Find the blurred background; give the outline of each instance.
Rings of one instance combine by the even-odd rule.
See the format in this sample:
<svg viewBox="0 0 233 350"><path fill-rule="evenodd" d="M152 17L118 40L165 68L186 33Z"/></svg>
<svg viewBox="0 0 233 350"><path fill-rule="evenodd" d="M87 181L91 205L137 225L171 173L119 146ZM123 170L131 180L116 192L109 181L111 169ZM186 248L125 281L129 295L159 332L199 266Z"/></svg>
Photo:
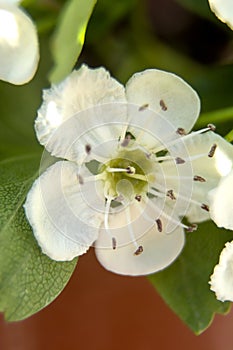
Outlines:
<svg viewBox="0 0 233 350"><path fill-rule="evenodd" d="M0 327L0 350L77 350L81 349L90 350L117 350L121 349L128 350L150 350L155 349L168 350L172 349L187 350L232 350L233 338L233 312L226 316L217 315L209 329L199 336L194 335L168 307L159 296L146 278L142 277L122 277L108 272L101 267L95 258L93 249L89 253L80 258L75 272L66 288L52 304L35 315L26 320L14 323L5 323L1 316Z"/></svg>
<svg viewBox="0 0 233 350"><path fill-rule="evenodd" d="M68 285L59 297L48 307L24 321L13 323L6 323L1 315L0 322L0 350L10 350L85 349L104 350L127 349L165 349L232 350L233 338L233 312L226 316L217 316L209 329L200 336L195 336L166 305L147 279L143 277L121 277L105 271L96 261L93 251L79 259L77 268ZM76 66L84 62L94 67L102 65L124 84L133 73L148 68L158 68L173 72L181 76L196 89L201 99L203 116L199 120L197 127L205 123L208 112L233 106L233 32L216 18L209 9L208 0L99 0L89 23L84 47ZM21 87L0 82L0 155L2 159L18 155L30 151L41 152L33 130L33 123L41 101L41 90L49 86L48 73L52 68L51 47L51 39L59 13L64 3L62 0L29 0L22 2L35 21L39 29L41 57L39 70L31 83ZM224 136L231 131L233 116L228 114L215 121L219 133Z"/></svg>

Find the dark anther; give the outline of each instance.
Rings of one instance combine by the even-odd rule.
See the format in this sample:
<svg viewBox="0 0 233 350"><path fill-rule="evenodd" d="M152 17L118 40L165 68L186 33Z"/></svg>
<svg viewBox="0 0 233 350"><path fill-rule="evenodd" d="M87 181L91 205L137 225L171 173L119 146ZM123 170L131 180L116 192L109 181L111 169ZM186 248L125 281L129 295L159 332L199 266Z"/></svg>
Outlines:
<svg viewBox="0 0 233 350"><path fill-rule="evenodd" d="M129 133L128 135L126 135L125 139L122 141L121 146L123 147L127 147L129 143L132 138L131 137Z"/></svg>
<svg viewBox="0 0 233 350"><path fill-rule="evenodd" d="M186 229L188 233L189 232L193 232L197 230L198 226L197 224L192 224Z"/></svg>
<svg viewBox="0 0 233 350"><path fill-rule="evenodd" d="M138 202L140 202L142 197L140 196L142 195L136 195L135 198Z"/></svg>
<svg viewBox="0 0 233 350"><path fill-rule="evenodd" d="M202 204L201 207L202 209L208 212L209 212L209 206L205 204Z"/></svg>
<svg viewBox="0 0 233 350"><path fill-rule="evenodd" d="M203 177L196 175L193 177L194 182L195 181L202 182L206 182L206 181Z"/></svg>
<svg viewBox="0 0 233 350"><path fill-rule="evenodd" d="M163 111L166 111L167 109L167 107L164 101L162 100L160 100L160 105Z"/></svg>
<svg viewBox="0 0 233 350"><path fill-rule="evenodd" d="M168 190L166 194L170 199L175 200L176 198L174 194L173 190Z"/></svg>
<svg viewBox="0 0 233 350"><path fill-rule="evenodd" d="M177 134L182 135L186 135L186 133L184 129L182 128L178 128L176 132Z"/></svg>
<svg viewBox="0 0 233 350"><path fill-rule="evenodd" d="M149 106L149 104L147 103L145 104L144 104L141 106L140 106L138 110L141 111L142 111L146 110Z"/></svg>
<svg viewBox="0 0 233 350"><path fill-rule="evenodd" d="M211 131L215 131L216 130L216 126L213 124L208 124L207 126Z"/></svg>
<svg viewBox="0 0 233 350"><path fill-rule="evenodd" d="M117 245L116 240L116 238L114 237L112 237L112 246L113 250L115 250Z"/></svg>
<svg viewBox="0 0 233 350"><path fill-rule="evenodd" d="M113 201L122 202L124 200L124 196L121 194L113 199L115 200Z"/></svg>
<svg viewBox="0 0 233 350"><path fill-rule="evenodd" d="M185 162L185 160L179 157L177 157L175 158L176 164L184 164Z"/></svg>
<svg viewBox="0 0 233 350"><path fill-rule="evenodd" d="M162 232L162 223L161 219L156 219L156 221L157 227L159 232Z"/></svg>
<svg viewBox="0 0 233 350"><path fill-rule="evenodd" d="M210 150L208 154L208 157L212 158L214 156L217 146L217 144L213 144L213 145Z"/></svg>
<svg viewBox="0 0 233 350"><path fill-rule="evenodd" d="M139 255L143 252L143 247L142 246L138 246L137 250L134 252L134 255L138 256Z"/></svg>
<svg viewBox="0 0 233 350"><path fill-rule="evenodd" d="M82 176L78 174L77 177L79 184L82 185L84 184L84 181Z"/></svg>
<svg viewBox="0 0 233 350"><path fill-rule="evenodd" d="M134 174L134 170L133 172L132 167L128 166L126 169L127 174Z"/></svg>
<svg viewBox="0 0 233 350"><path fill-rule="evenodd" d="M91 147L88 143L85 147L85 150L88 155L89 155L91 151Z"/></svg>

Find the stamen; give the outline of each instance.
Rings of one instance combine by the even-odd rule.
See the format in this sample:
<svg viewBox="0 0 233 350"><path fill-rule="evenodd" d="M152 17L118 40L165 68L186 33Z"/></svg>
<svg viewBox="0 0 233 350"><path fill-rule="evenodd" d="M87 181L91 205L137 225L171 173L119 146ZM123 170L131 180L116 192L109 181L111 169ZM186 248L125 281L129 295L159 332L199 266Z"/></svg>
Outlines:
<svg viewBox="0 0 233 350"><path fill-rule="evenodd" d="M101 180L105 180L106 178L106 177L104 173L100 173L100 174L88 176L84 178L79 174L77 174L77 177L80 184L83 184L89 182L97 181Z"/></svg>
<svg viewBox="0 0 233 350"><path fill-rule="evenodd" d="M184 129L180 127L179 127L176 132L178 134L182 136L187 134L186 133L185 129Z"/></svg>
<svg viewBox="0 0 233 350"><path fill-rule="evenodd" d="M185 162L185 160L179 157L177 157L175 158L176 164L184 164Z"/></svg>
<svg viewBox="0 0 233 350"><path fill-rule="evenodd" d="M115 168L107 167L106 171L111 172L109 173L120 172L124 172L128 174L135 174L136 171L134 167L129 166L126 168Z"/></svg>
<svg viewBox="0 0 233 350"><path fill-rule="evenodd" d="M153 158L153 160L157 162L166 161L175 161L176 158L172 156L159 156L155 155Z"/></svg>
<svg viewBox="0 0 233 350"><path fill-rule="evenodd" d="M203 182L201 183L206 182L206 179L198 175L195 175L193 178L194 181Z"/></svg>
<svg viewBox="0 0 233 350"><path fill-rule="evenodd" d="M127 206L125 210L126 218L127 222L127 226L129 233L132 244L133 243L137 249L139 248L136 241L132 227L131 222L130 208Z"/></svg>
<svg viewBox="0 0 233 350"><path fill-rule="evenodd" d="M146 176L141 174L133 174L127 173L127 176L132 177L132 178L147 182L149 182L149 177Z"/></svg>
<svg viewBox="0 0 233 350"><path fill-rule="evenodd" d="M113 250L115 250L117 246L116 239L115 237L112 237L112 246Z"/></svg>
<svg viewBox="0 0 233 350"><path fill-rule="evenodd" d="M212 158L214 156L217 146L217 144L213 144L213 145L210 150L208 154L208 157Z"/></svg>
<svg viewBox="0 0 233 350"><path fill-rule="evenodd" d="M140 202L142 198L142 196L140 195L136 195L135 198L138 202Z"/></svg>
<svg viewBox="0 0 233 350"><path fill-rule="evenodd" d="M142 111L146 110L149 106L149 105L150 104L147 103L143 104L143 105L139 107L138 111Z"/></svg>
<svg viewBox="0 0 233 350"><path fill-rule="evenodd" d="M208 212L209 212L209 206L208 205L203 203L201 206L202 209Z"/></svg>
<svg viewBox="0 0 233 350"><path fill-rule="evenodd" d="M186 201L194 204L199 206L204 210L209 211L209 206L207 204L201 203L197 201L187 197L183 196L179 194L179 198L181 198Z"/></svg>
<svg viewBox="0 0 233 350"><path fill-rule="evenodd" d="M156 220L157 227L159 232L162 232L162 223L161 219L156 219L155 222Z"/></svg>
<svg viewBox="0 0 233 350"><path fill-rule="evenodd" d="M205 133L205 132L209 131L213 131L215 130L215 126L212 124L208 124L206 128L201 129L190 133L189 134L185 134L182 138L176 138L176 139L172 141L167 143L166 148L167 148L174 145L179 142L183 142L181 141L186 140L195 136L199 134ZM159 152L165 149L164 145L159 147L153 150L154 154L155 153Z"/></svg>
<svg viewBox="0 0 233 350"><path fill-rule="evenodd" d="M190 203L192 203L199 206L200 207L204 210L209 211L209 207L208 205L197 201L190 198L184 196L180 194L178 194L178 197ZM150 193L156 196L164 198L163 197L168 194L166 192L166 194L162 191L164 191L164 189L160 190L163 192L159 192L153 188L150 188L149 194ZM155 185L158 187L158 184Z"/></svg>
<svg viewBox="0 0 233 350"><path fill-rule="evenodd" d="M113 199L114 198L109 197L107 198L106 199L105 205L104 222L105 229L107 233L107 234L111 235L109 227L109 216L111 203ZM116 240L116 238L114 237L112 237L112 249L115 250L117 245Z"/></svg>
<svg viewBox="0 0 233 350"><path fill-rule="evenodd" d="M136 256L140 255L143 251L143 247L141 245L139 246L138 247L134 253L135 257Z"/></svg>
<svg viewBox="0 0 233 350"><path fill-rule="evenodd" d="M119 195L113 199L115 200L113 201L121 202L119 203L123 202L124 198L125 197L121 194Z"/></svg>
<svg viewBox="0 0 233 350"><path fill-rule="evenodd" d="M197 224L192 224L185 230L188 232L193 232L197 230L198 226Z"/></svg>
<svg viewBox="0 0 233 350"><path fill-rule="evenodd" d="M127 174L135 174L136 173L136 169L134 167L130 166L129 166L125 169L127 170Z"/></svg>
<svg viewBox="0 0 233 350"><path fill-rule="evenodd" d="M148 202L150 206L154 209L158 211L159 211L159 215L163 217L173 223L187 230L188 228L189 230L189 226L186 225L182 223L182 222L175 219L171 216L160 210L160 209L158 210L158 207L151 201L153 200L149 200ZM141 210L141 214L142 214L144 218L151 222L154 222L154 220L149 217L143 210L140 206L139 209Z"/></svg>
<svg viewBox="0 0 233 350"><path fill-rule="evenodd" d="M184 159L185 158L175 157L175 158L171 156L166 156L156 157L152 159L158 162L163 161L165 161L172 160L176 162L176 164L184 164L186 162L192 162L194 160L199 159L203 157L205 157L208 155L205 153L201 153L201 154L190 156Z"/></svg>
<svg viewBox="0 0 233 350"><path fill-rule="evenodd" d="M132 139L130 135L129 133L128 136L127 134L121 144L122 147L127 147L129 143Z"/></svg>
<svg viewBox="0 0 233 350"><path fill-rule="evenodd" d="M160 105L162 110L165 111L167 110L167 107L164 101L164 100L161 99L160 101Z"/></svg>
<svg viewBox="0 0 233 350"><path fill-rule="evenodd" d="M108 233L110 234L109 229L109 216L110 208L112 200L112 198L108 198L110 197L106 198L105 206L104 221L104 225L107 232Z"/></svg>
<svg viewBox="0 0 233 350"><path fill-rule="evenodd" d="M216 130L216 126L213 124L208 124L207 126L209 129L210 130L214 132Z"/></svg>
<svg viewBox="0 0 233 350"><path fill-rule="evenodd" d="M77 178L80 185L83 185L84 183L83 177L81 175L77 174Z"/></svg>
<svg viewBox="0 0 233 350"><path fill-rule="evenodd" d="M151 194L155 196L160 198L164 198L165 197L165 193L164 192L160 192L155 189L152 187L149 189L149 194Z"/></svg>
<svg viewBox="0 0 233 350"><path fill-rule="evenodd" d="M166 195L170 198L170 199L175 200L176 198L172 189L170 190L168 190Z"/></svg>
<svg viewBox="0 0 233 350"><path fill-rule="evenodd" d="M85 150L88 155L90 154L91 150L91 146L92 145L88 144L85 146Z"/></svg>

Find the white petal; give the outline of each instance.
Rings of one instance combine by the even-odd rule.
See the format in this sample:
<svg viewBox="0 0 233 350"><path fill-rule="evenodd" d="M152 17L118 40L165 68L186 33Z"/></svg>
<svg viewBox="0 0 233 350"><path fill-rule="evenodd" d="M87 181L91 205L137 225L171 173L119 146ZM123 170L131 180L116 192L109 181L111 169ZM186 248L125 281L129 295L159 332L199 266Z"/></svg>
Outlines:
<svg viewBox="0 0 233 350"><path fill-rule="evenodd" d="M23 10L19 8L15 5L5 1L0 1L0 54L1 58L0 73L0 79L18 85L23 84L32 79L36 71L38 65L39 55L38 41L36 29L33 23Z"/></svg>
<svg viewBox="0 0 233 350"><path fill-rule="evenodd" d="M176 148L176 155L186 160L186 163L190 162L192 169L189 173L182 170L183 164L175 167L165 162L161 164L161 169L164 175L167 188L173 189L175 194L180 192L182 190L181 196L186 193L187 201L184 202L183 209L180 207L181 210L180 215L186 215L190 222L200 222L209 219L209 213L199 207L202 204L209 204L208 192L217 186L221 178L232 170L233 162L233 146L220 136L212 132L207 132L207 133L196 135L187 138L185 137L180 139L180 143L177 143ZM208 154L214 144L218 145L213 157L208 157ZM193 181L192 177L196 175L203 177L207 181L203 182ZM187 212L187 204L189 198L200 203L200 205L196 204L191 204ZM191 177L191 179L182 179L182 175ZM171 178L174 176L178 176L178 179Z"/></svg>
<svg viewBox="0 0 233 350"><path fill-rule="evenodd" d="M163 269L172 263L180 253L184 244L184 235L182 227L178 227L170 234L166 234L159 232L157 226L150 223L150 227L148 231L148 225L143 217L136 217L132 215L132 221L130 224L136 239L136 246L134 242L130 241L130 236L129 229L124 210L123 212L113 215L109 221L110 231L102 229L96 242L95 243L95 250L97 258L106 269L119 274L126 275L144 275L153 273ZM143 252L138 255L134 254L138 246L143 246ZM116 243L116 249L113 250L112 241L113 236ZM167 224L166 220L162 219L163 225L166 226ZM134 209L130 212L132 212L137 216Z"/></svg>
<svg viewBox="0 0 233 350"><path fill-rule="evenodd" d="M232 0L209 0L210 7L211 9L220 20L225 23L232 29L233 29L233 5Z"/></svg>
<svg viewBox="0 0 233 350"><path fill-rule="evenodd" d="M199 114L200 108L200 101L196 92L183 80L174 74L159 70L154 69L150 69L139 73L134 74L128 82L126 86L126 95L128 102L135 104L139 106L149 105L149 108L162 115L174 125L175 129L179 127L183 128L188 132L193 126Z"/></svg>
<svg viewBox="0 0 233 350"><path fill-rule="evenodd" d="M113 155L117 148L117 144L124 128L124 123L126 119L126 104L116 103L105 104L101 105L101 104L80 112L74 115L65 121L53 131L49 139L47 139L47 134L41 135L40 141L52 155L74 161L80 164L84 162L87 162L92 159L96 159L100 161L104 161ZM86 152L87 145L90 151ZM44 130L49 129L45 126Z"/></svg>
<svg viewBox="0 0 233 350"><path fill-rule="evenodd" d="M209 193L210 209L210 215L213 221L220 227L224 227L224 228L233 230L233 171L225 177L222 178L218 186Z"/></svg>
<svg viewBox="0 0 233 350"><path fill-rule="evenodd" d="M221 301L233 301L233 242L227 242L225 246L220 255L219 263L215 266L214 271L209 282L211 286L210 289L215 292L217 299Z"/></svg>
<svg viewBox="0 0 233 350"><path fill-rule="evenodd" d="M71 260L76 256L80 255L86 252L89 247L97 238L98 228L101 222L101 211L104 205L104 201L98 198L89 183L80 185L78 179L77 168L73 163L60 161L56 163L47 169L34 183L28 194L25 206L26 215L33 229L33 232L43 252L53 259L58 261Z"/></svg>
<svg viewBox="0 0 233 350"><path fill-rule="evenodd" d="M50 89L44 91L43 98L43 103L38 112L38 116L36 120L35 125L37 136L41 144L47 147L48 151L52 151L55 155L64 157L61 150L54 152L51 145L47 144L56 130L57 136L61 137L57 129L62 130L69 127L73 128L75 123L71 122L67 124L72 117L77 116L77 121L76 129L79 131L77 137L81 135L82 130L78 130L84 120L79 121L79 117L85 119L88 115L79 112L85 111L108 103L113 105L116 103L125 102L125 96L124 87L114 79L110 75L104 68L90 69L84 64L80 69L71 73L62 83L55 85ZM100 112L96 114L96 122L98 121L99 125L107 121L112 122L116 120L115 115L111 113L111 109L108 109L108 114L102 117ZM94 126L90 123L89 129ZM66 121L66 126L63 125Z"/></svg>

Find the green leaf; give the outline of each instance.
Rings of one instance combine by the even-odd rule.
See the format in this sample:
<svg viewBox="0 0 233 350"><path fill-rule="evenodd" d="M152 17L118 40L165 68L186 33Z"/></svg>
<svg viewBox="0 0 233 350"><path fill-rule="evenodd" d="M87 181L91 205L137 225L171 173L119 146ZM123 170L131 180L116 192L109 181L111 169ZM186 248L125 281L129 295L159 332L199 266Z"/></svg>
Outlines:
<svg viewBox="0 0 233 350"><path fill-rule="evenodd" d="M39 68L33 80L27 84L21 86L17 86L3 82L0 82L0 94L1 98L0 109L0 159L3 159L25 154L30 150L30 152L39 152L42 148L36 139L33 125L37 114L37 110L41 103L42 89L47 86L46 76L48 71L51 66L51 61L48 52L48 47L47 38L40 38L40 48L41 56Z"/></svg>
<svg viewBox="0 0 233 350"><path fill-rule="evenodd" d="M215 313L227 313L231 304L227 302L223 303L216 300L214 293L210 291L208 283L214 267L218 261L219 255L226 241L233 239L233 233L225 230L219 229L211 222L201 224L196 232L187 234L186 244L182 254L179 257L170 267L159 273L149 276L149 279L167 303L173 310L195 333L199 334L207 328L211 322Z"/></svg>
<svg viewBox="0 0 233 350"><path fill-rule="evenodd" d="M39 165L40 155L29 155L8 159L0 162L0 266L0 310L4 312L5 316L8 321L14 321L23 319L35 313L53 301L66 285L76 265L76 258L71 262L57 262L53 261L43 254L41 252L33 235L29 225L26 220L22 206L25 201L25 197L34 180L39 175L37 170Z"/></svg>
<svg viewBox="0 0 233 350"><path fill-rule="evenodd" d="M84 42L86 29L88 22L97 0L70 0L65 7L62 12L57 30L55 33L52 44L52 51L55 63L55 65L50 75L50 82L56 83L65 78L70 72L74 66L81 52Z"/></svg>

